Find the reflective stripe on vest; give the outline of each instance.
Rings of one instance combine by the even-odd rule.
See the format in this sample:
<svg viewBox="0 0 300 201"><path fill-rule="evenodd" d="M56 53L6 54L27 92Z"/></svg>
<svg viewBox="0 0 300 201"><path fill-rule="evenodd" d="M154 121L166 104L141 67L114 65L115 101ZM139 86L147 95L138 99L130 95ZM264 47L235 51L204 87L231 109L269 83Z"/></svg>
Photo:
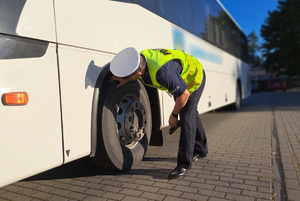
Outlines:
<svg viewBox="0 0 300 201"><path fill-rule="evenodd" d="M171 60L180 60L182 68L181 76L187 85L187 90L191 93L197 89L201 85L203 78L203 71L202 64L198 60L191 56L179 50L161 49L147 49L140 52L146 59L148 67L151 80L154 85L147 84L140 78L145 85L167 91L167 89L161 85L156 81L156 74L159 69L166 63Z"/></svg>

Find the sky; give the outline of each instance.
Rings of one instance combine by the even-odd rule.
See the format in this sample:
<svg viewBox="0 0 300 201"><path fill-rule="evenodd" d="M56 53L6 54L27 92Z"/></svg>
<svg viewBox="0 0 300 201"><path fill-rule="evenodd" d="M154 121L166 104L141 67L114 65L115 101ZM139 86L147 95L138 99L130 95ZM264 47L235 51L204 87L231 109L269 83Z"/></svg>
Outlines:
<svg viewBox="0 0 300 201"><path fill-rule="evenodd" d="M261 26L265 21L268 16L268 11L272 11L277 9L278 1L279 0L219 0L239 25L243 31L246 35L247 36L254 30L259 39L258 40L258 45L261 45L263 41L263 38L261 38L260 33Z"/></svg>

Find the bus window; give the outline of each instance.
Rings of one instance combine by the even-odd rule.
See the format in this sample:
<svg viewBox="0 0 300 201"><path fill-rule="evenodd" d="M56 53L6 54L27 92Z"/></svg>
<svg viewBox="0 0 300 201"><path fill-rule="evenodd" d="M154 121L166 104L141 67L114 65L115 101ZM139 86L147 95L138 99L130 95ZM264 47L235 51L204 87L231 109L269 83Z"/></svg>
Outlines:
<svg viewBox="0 0 300 201"><path fill-rule="evenodd" d="M214 44L214 29L212 12L211 5L211 1L207 0L193 0L192 2L193 26L193 30L194 34L205 40Z"/></svg>
<svg viewBox="0 0 300 201"><path fill-rule="evenodd" d="M202 36L207 35L207 30L205 25L206 25L207 20L209 13L209 6L206 1L193 0L192 3L193 24L193 30L194 34L201 37L202 39Z"/></svg>
<svg viewBox="0 0 300 201"><path fill-rule="evenodd" d="M244 33L241 32L241 37L240 41L241 45L241 59L246 62L248 62L248 43L247 38Z"/></svg>
<svg viewBox="0 0 300 201"><path fill-rule="evenodd" d="M214 20L214 27L215 45L223 49L225 49L225 36L224 27L226 23L226 18L227 14L226 13L220 5L216 1L212 1L212 13Z"/></svg>
<svg viewBox="0 0 300 201"><path fill-rule="evenodd" d="M177 25L189 31L193 30L192 29L192 18L191 5L191 1L171 0L160 0L162 1L158 1L158 14L162 16Z"/></svg>
<svg viewBox="0 0 300 201"><path fill-rule="evenodd" d="M135 2L139 4L149 10L155 12L155 7L157 0L132 0Z"/></svg>

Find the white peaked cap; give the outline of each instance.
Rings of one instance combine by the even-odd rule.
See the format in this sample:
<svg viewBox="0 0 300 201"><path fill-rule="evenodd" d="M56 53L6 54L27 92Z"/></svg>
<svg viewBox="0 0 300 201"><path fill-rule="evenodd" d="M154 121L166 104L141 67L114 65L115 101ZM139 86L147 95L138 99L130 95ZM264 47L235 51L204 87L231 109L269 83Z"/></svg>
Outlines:
<svg viewBox="0 0 300 201"><path fill-rule="evenodd" d="M130 75L137 70L140 64L140 55L138 51L135 48L131 47L130 47L123 50L116 55L111 62L110 66L110 70L112 73L113 74L118 77L125 77L129 75Z"/></svg>

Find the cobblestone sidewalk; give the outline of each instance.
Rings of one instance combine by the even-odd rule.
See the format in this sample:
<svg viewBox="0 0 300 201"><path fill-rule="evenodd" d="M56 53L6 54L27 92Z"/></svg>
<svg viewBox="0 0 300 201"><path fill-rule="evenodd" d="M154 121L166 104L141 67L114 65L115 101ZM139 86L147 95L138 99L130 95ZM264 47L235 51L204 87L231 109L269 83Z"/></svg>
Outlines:
<svg viewBox="0 0 300 201"><path fill-rule="evenodd" d="M171 201L190 200L215 201L230 200L234 201L299 200L300 195L299 174L300 146L299 142L300 130L300 92L279 93L255 93L250 98L244 101L242 109L238 112L228 111L219 111L207 113L200 116L207 133L209 150L209 156L194 163L192 169L182 178L178 180L168 180L169 173L176 165L176 159L178 146L179 130L171 136L164 132L164 147L150 147L143 161L134 167L131 171L123 173L110 172L99 170L86 158L62 166L25 180L0 188L0 200L23 200L53 200L57 201L70 200L99 201L104 200L141 201L146 200Z"/></svg>
<svg viewBox="0 0 300 201"><path fill-rule="evenodd" d="M279 168L281 168L282 175L275 175L275 180L274 193L278 195L284 186L286 191L287 196L286 199L296 201L300 199L300 173L299 169L300 167L299 163L300 157L300 98L299 93L295 92L291 92L286 94L284 99L280 98L279 94L275 94L273 101L274 121L275 128L274 133L278 138L276 143L277 149L273 153L273 155L277 155L277 158L280 163ZM280 200L279 197L275 196L276 200ZM283 185L279 182L283 182ZM283 199L281 196L281 201Z"/></svg>

